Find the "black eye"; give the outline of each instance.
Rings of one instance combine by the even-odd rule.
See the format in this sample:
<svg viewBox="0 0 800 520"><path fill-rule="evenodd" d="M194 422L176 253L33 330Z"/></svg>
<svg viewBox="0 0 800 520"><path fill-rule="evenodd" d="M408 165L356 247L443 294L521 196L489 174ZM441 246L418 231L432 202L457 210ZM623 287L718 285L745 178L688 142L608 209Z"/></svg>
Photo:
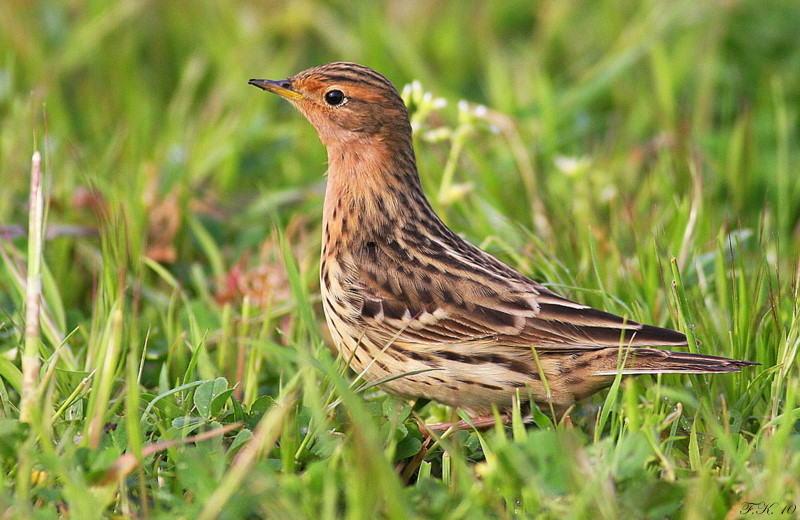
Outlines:
<svg viewBox="0 0 800 520"><path fill-rule="evenodd" d="M337 106L343 103L345 99L345 95L342 91L333 89L325 93L324 98L327 103L332 106Z"/></svg>

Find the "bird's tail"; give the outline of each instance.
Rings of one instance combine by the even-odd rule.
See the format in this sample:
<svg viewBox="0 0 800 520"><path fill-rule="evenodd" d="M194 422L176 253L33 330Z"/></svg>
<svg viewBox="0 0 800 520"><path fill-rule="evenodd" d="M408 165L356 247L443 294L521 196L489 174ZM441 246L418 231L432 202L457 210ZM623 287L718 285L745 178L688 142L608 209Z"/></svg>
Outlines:
<svg viewBox="0 0 800 520"><path fill-rule="evenodd" d="M615 348L602 349L606 355L598 356L592 364L592 376L614 376L620 371L619 366L624 360L624 365L621 369L621 373L633 375L641 374L678 373L709 373L738 372L744 367L758 365L760 363L707 355L663 350L652 348L633 348L621 352Z"/></svg>

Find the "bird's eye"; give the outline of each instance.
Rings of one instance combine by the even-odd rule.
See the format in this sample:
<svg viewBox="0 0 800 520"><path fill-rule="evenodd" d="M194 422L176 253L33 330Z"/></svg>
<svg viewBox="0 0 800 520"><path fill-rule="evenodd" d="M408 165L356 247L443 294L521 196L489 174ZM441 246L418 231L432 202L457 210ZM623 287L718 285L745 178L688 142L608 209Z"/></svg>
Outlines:
<svg viewBox="0 0 800 520"><path fill-rule="evenodd" d="M327 104L331 106L337 106L342 104L345 100L345 96L343 92L339 90L334 89L329 91L325 93L324 98Z"/></svg>

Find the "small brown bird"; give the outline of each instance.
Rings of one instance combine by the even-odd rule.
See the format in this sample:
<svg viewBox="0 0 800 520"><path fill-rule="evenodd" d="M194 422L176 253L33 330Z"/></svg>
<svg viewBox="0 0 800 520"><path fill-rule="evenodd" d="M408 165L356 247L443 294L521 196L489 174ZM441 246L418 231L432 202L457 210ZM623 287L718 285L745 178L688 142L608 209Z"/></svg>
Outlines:
<svg viewBox="0 0 800 520"><path fill-rule="evenodd" d="M320 273L324 312L336 346L352 368L370 382L384 381L380 388L401 396L431 399L461 409L475 418L492 414L492 404L507 412L515 395L561 410L611 384L620 369L623 374L734 372L755 363L718 357L648 348L655 346L687 347L686 335L673 330L645 325L565 299L456 235L437 217L422 191L417 171L408 112L395 87L380 73L355 63L328 63L279 81L252 79L249 83L287 99L311 122L328 151L328 178L323 217L323 240Z"/></svg>

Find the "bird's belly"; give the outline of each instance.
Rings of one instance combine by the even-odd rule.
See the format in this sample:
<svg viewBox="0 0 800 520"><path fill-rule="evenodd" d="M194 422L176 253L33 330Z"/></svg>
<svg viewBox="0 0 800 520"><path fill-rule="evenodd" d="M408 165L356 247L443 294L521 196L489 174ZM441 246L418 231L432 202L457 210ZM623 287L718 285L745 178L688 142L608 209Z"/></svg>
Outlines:
<svg viewBox="0 0 800 520"><path fill-rule="evenodd" d="M559 409L575 403L574 394L545 386L539 379L529 374L512 373L502 367L488 365L478 366L444 360L440 361L421 361L409 356L406 349L374 344L365 336L363 328L342 322L337 313L325 313L335 346L354 372L366 382L379 384L379 388L389 393L408 398L423 398L461 409L473 417L491 414L494 406L503 411L510 408L516 397L523 403L532 400L540 404L551 403Z"/></svg>

